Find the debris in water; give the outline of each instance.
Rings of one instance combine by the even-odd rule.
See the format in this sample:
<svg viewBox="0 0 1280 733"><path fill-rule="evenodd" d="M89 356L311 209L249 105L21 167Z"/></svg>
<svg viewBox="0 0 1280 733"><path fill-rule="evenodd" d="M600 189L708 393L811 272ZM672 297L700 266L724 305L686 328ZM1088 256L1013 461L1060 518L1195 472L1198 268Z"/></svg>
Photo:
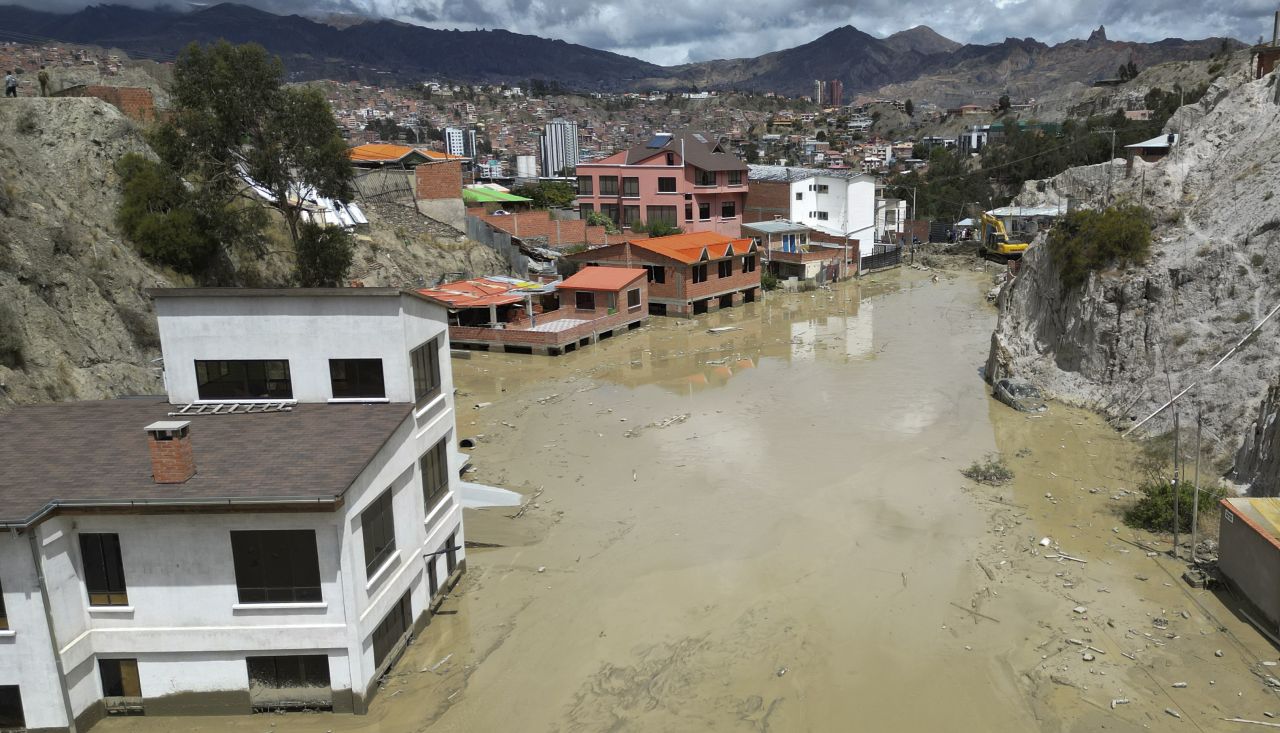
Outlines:
<svg viewBox="0 0 1280 733"><path fill-rule="evenodd" d="M1181 714L1177 711L1171 708L1165 708L1165 712L1175 718L1181 719Z"/></svg>
<svg viewBox="0 0 1280 733"><path fill-rule="evenodd" d="M1224 655L1223 651L1219 649L1215 651L1215 657L1219 657L1220 658L1224 656Z"/></svg>
<svg viewBox="0 0 1280 733"><path fill-rule="evenodd" d="M788 672L788 668L784 666L779 668L776 673L776 677L782 677Z"/></svg>
<svg viewBox="0 0 1280 733"><path fill-rule="evenodd" d="M706 331L711 334L719 334L728 332L732 331L741 330L740 327L732 326L725 326L723 327L716 327L710 328Z"/></svg>
<svg viewBox="0 0 1280 733"><path fill-rule="evenodd" d="M690 413L682 413L665 418L661 420L650 423L647 427L662 429L687 421L690 417Z"/></svg>
<svg viewBox="0 0 1280 733"><path fill-rule="evenodd" d="M1043 537L1038 544L1043 547L1048 547L1053 543L1049 537Z"/></svg>
<svg viewBox="0 0 1280 733"><path fill-rule="evenodd" d="M1177 682L1170 685L1174 688L1186 688L1189 684L1185 682Z"/></svg>
<svg viewBox="0 0 1280 733"><path fill-rule="evenodd" d="M494 403L490 402L481 402L483 403L478 403L474 405L474 409L478 410L483 409L489 407Z"/></svg>
<svg viewBox="0 0 1280 733"><path fill-rule="evenodd" d="M1095 661L1095 656L1090 653L1086 652L1082 654L1083 661L1090 662Z"/></svg>
<svg viewBox="0 0 1280 733"><path fill-rule="evenodd" d="M543 566L539 566L537 570L538 573L544 573L547 567Z"/></svg>
<svg viewBox="0 0 1280 733"><path fill-rule="evenodd" d="M1129 704L1131 700L1124 698L1117 698L1111 700L1111 709L1114 710L1117 705L1125 704Z"/></svg>
<svg viewBox="0 0 1280 733"><path fill-rule="evenodd" d="M1083 606L1077 606L1071 610L1075 613L1080 614L1084 614L1088 612L1087 607Z"/></svg>

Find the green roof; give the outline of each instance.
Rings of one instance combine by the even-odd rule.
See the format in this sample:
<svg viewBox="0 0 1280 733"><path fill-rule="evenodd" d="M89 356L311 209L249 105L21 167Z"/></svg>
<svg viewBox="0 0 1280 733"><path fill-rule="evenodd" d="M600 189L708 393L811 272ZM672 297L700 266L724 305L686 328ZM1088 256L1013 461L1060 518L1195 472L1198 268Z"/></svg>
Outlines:
<svg viewBox="0 0 1280 733"><path fill-rule="evenodd" d="M466 203L531 203L531 199L504 192L486 188L464 188L461 195Z"/></svg>

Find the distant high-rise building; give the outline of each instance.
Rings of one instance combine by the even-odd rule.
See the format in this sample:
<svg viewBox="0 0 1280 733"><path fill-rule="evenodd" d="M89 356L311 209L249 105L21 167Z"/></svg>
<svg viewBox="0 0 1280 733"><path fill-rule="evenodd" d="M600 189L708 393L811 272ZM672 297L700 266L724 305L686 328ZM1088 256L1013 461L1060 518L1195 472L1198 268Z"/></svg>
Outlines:
<svg viewBox="0 0 1280 733"><path fill-rule="evenodd" d="M564 169L578 166L580 151L579 147L578 130L576 123L556 118L546 124L540 142L540 154L543 177L559 176Z"/></svg>
<svg viewBox="0 0 1280 733"><path fill-rule="evenodd" d="M825 104L832 106L838 106L842 105L843 89L842 81L838 79L834 79L826 83L826 93Z"/></svg>
<svg viewBox="0 0 1280 733"><path fill-rule="evenodd" d="M826 82L819 80L813 80L813 101L815 104L820 105L824 103L826 88Z"/></svg>
<svg viewBox="0 0 1280 733"><path fill-rule="evenodd" d="M446 127L443 131L445 146L445 152L449 154L469 158L474 158L476 154L476 134L474 129L465 129L454 127Z"/></svg>

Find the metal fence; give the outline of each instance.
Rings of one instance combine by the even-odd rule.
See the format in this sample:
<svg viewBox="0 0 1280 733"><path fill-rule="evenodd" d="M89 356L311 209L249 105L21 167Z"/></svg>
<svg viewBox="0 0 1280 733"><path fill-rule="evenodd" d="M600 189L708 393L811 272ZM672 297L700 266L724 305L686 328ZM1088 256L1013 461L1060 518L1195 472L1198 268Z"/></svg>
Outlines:
<svg viewBox="0 0 1280 733"><path fill-rule="evenodd" d="M877 245L871 255L861 257L860 272L866 272L901 265L903 246L895 246Z"/></svg>

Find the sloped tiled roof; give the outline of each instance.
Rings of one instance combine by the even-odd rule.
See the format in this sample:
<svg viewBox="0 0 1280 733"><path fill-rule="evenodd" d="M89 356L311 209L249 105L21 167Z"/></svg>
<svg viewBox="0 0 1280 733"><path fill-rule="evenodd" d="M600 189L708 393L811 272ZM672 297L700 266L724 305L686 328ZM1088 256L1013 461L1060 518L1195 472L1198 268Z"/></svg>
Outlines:
<svg viewBox="0 0 1280 733"><path fill-rule="evenodd" d="M747 170L747 165L737 157L722 150L716 137L705 133L689 131L682 131L671 135L669 140L663 145L655 147L644 144L633 147L626 151L625 164L630 165L637 164L656 155L668 152L674 152L682 156L685 162L698 168L709 171Z"/></svg>
<svg viewBox="0 0 1280 733"><path fill-rule="evenodd" d="M618 291L630 284L638 278L646 276L646 270L639 268L611 267L586 267L558 284L558 288L597 291Z"/></svg>
<svg viewBox="0 0 1280 733"><path fill-rule="evenodd" d="M713 260L735 255L742 255L754 250L754 242L749 238L733 238L713 232L695 232L629 242L631 247L645 249L690 265L705 260Z"/></svg>

